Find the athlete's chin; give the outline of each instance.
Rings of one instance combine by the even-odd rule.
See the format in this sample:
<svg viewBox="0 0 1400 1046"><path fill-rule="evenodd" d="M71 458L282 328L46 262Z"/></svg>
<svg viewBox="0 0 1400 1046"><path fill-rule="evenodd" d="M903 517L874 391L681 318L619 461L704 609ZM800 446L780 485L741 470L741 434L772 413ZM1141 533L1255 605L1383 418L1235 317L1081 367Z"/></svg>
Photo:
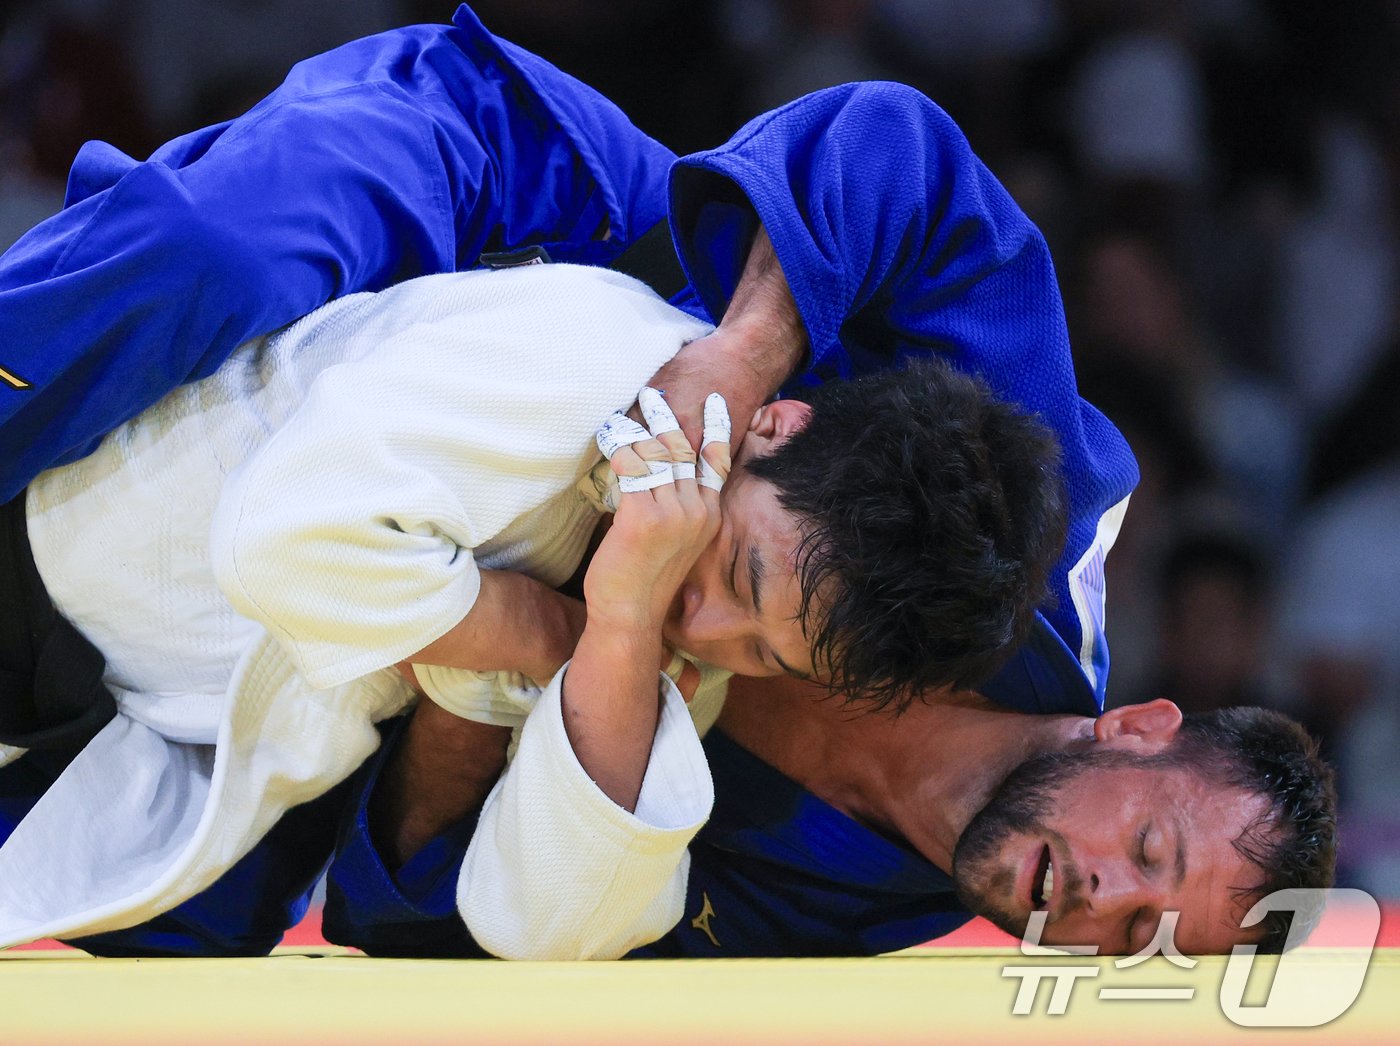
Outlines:
<svg viewBox="0 0 1400 1046"><path fill-rule="evenodd" d="M959 899L968 911L990 922L1000 930L1012 936L1019 937L1024 934L1027 923L1027 916L1010 908L1011 899L1006 897L995 898L990 890L974 887L960 882L956 885Z"/></svg>
<svg viewBox="0 0 1400 1046"><path fill-rule="evenodd" d="M980 853L970 853L960 844L954 863L954 885L960 901L969 911L988 920L1005 932L1017 937L1025 930L1025 914L1017 910L1014 894L1015 872L1005 852L1010 848L1003 839L1000 846L984 845Z"/></svg>

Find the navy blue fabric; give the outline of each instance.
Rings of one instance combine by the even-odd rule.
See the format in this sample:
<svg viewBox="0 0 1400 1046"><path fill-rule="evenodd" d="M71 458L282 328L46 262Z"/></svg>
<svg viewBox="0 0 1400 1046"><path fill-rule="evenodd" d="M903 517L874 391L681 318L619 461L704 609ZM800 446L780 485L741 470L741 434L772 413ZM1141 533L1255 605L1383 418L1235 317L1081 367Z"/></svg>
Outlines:
<svg viewBox="0 0 1400 1046"><path fill-rule="evenodd" d="M27 749L70 750L88 742L116 713L115 699L102 681L106 662L100 651L55 609L35 565L28 537L24 499L23 494L0 506L0 744Z"/></svg>
<svg viewBox="0 0 1400 1046"><path fill-rule="evenodd" d="M692 845L686 914L664 938L633 953L637 957L801 956L876 954L920 943L954 930L971 918L958 903L949 877L915 851L875 833L802 788L716 730L705 739L705 747L716 781L716 805L711 818Z"/></svg>
<svg viewBox="0 0 1400 1046"><path fill-rule="evenodd" d="M916 944L956 929L970 918L957 902L949 877L917 853L874 832L814 796L715 730L703 742L715 782L716 803L712 817L692 844L686 916L666 937L633 953L633 957L874 954ZM323 931L330 940L386 956L469 957L483 955L455 910L455 884L471 831L453 830L458 845L434 845L394 875L385 867L367 840L367 786L348 819L342 847L330 872ZM390 752L385 749L363 781L369 786ZM698 917L714 939L693 922Z"/></svg>
<svg viewBox="0 0 1400 1046"><path fill-rule="evenodd" d="M382 957L454 958L490 957L471 938L455 909L456 878L478 819L475 815L453 826L450 830L432 841L395 873L385 865L375 846L369 828L369 804L377 779L402 735L408 717L401 717L386 734L385 745L351 780L353 803L344 811L336 858L327 875L327 893L322 922L322 934L330 941L362 948Z"/></svg>
<svg viewBox="0 0 1400 1046"><path fill-rule="evenodd" d="M950 878L920 854L867 828L798 785L715 729L703 740L715 787L714 812L691 845L685 916L667 936L632 953L636 957L871 955L911 946L950 932L971 918L958 902ZM395 735L360 773L355 801L346 814L338 852L330 871L323 929L328 939L384 956L479 957L485 954L471 938L455 909L455 885L476 818L458 824L396 872L390 871L376 851L368 829L368 806L376 779L399 737ZM1047 677L1037 685L1009 686L999 696L1008 707L1031 714L1094 714L1081 685L1064 686ZM1080 678L1072 664L1057 659L1042 663L1064 667L1070 683ZM1059 638L1046 627L1037 642L1056 644Z"/></svg>

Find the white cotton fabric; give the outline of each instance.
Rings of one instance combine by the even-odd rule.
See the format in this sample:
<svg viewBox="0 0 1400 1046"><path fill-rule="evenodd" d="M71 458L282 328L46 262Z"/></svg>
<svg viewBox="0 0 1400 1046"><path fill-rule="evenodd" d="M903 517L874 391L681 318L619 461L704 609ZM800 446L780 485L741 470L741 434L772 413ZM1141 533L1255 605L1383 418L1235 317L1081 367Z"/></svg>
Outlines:
<svg viewBox="0 0 1400 1046"><path fill-rule="evenodd" d="M28 493L29 534L37 566L58 609L104 652L119 715L62 775L0 850L0 948L39 936L74 936L135 925L199 892L247 852L286 809L322 793L350 773L378 744L372 722L403 709L412 691L389 667L441 636L469 610L479 586L478 567L525 569L547 583L559 584L575 570L597 518L592 437L598 419L630 402L641 383L684 344L710 329L673 309L638 282L607 270L544 266L430 277L334 302L282 332L244 345L213 377L179 389L107 438L92 456L36 478Z"/></svg>
<svg viewBox="0 0 1400 1046"><path fill-rule="evenodd" d="M562 721L562 685L567 667L543 690L513 673L472 673L432 666L414 666L418 679L433 686L430 697L450 710L461 706L469 719L515 727L506 771L486 800L457 883L458 911L479 944L501 958L545 960L614 959L669 932L682 915L689 871L688 847L713 806L713 783L700 741L721 713L731 673L677 654L659 679L662 711L636 807L630 814L611 801L589 777L574 753ZM700 681L688 705L674 685L688 662L700 671Z"/></svg>
<svg viewBox="0 0 1400 1046"><path fill-rule="evenodd" d="M405 707L409 689L390 671L327 690L309 691L282 648L266 636L241 660L230 687L237 695L214 745L174 742L121 713L84 748L0 849L0 943L6 946L35 938L83 936L125 928L158 915L207 887L249 851L289 808L324 793L373 752L379 741L372 723Z"/></svg>
<svg viewBox="0 0 1400 1046"><path fill-rule="evenodd" d="M430 700L458 717L495 726L515 728L522 727L527 716L535 706L542 691L540 687L518 672L481 672L442 666L414 664L412 668L420 689Z"/></svg>
<svg viewBox="0 0 1400 1046"><path fill-rule="evenodd" d="M567 664L547 687L520 734L514 759L488 798L459 875L456 904L470 932L481 946L501 958L547 960L612 959L665 934L683 914L689 868L688 845L710 814L714 799L713 784L698 734L711 726L722 704L729 674L712 671L688 709L672 680L661 675L661 711L649 763L634 812L619 808L588 776L571 749L562 717L562 690Z"/></svg>

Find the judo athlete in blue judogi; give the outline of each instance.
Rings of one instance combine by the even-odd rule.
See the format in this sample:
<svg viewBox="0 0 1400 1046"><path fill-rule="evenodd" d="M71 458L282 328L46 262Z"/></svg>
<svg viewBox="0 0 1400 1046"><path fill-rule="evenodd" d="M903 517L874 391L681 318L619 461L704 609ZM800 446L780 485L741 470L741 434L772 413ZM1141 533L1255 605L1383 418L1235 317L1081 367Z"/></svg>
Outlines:
<svg viewBox="0 0 1400 1046"><path fill-rule="evenodd" d="M1093 716L1101 709L1109 658L1103 634L1103 562L1138 474L1118 431L1077 395L1055 274L1043 239L981 163L948 116L912 89L886 83L850 85L814 94L755 120L719 149L677 160L592 90L487 31L462 7L449 26L418 26L359 41L296 66L283 86L241 118L174 140L141 164L97 142L84 147L72 169L66 207L0 257L0 500L14 499L39 470L89 454L103 434L180 384L211 374L239 343L287 324L330 299L426 273L475 268L483 254L541 245L554 260L609 265L656 223L667 221L687 283L671 300L700 318L722 321L760 224L770 239L803 325L808 357L796 385L893 366L905 356L936 352L1042 418L1059 436L1070 515L1069 537L1033 638L983 692L1018 711ZM716 732L705 745L716 785L716 813L692 848L689 915L653 954L868 953L914 943L950 929L966 917L946 874L922 856L851 819ZM369 835L367 805L392 743L352 782L293 813L223 881L152 923L87 943L102 953L216 954L265 951L298 913L329 852L328 809L348 809L332 874L331 922L339 938L380 951L459 954L473 947L452 910L451 883L473 825L467 819L433 841L407 867L391 872ZM6 834L64 763L62 743L0 770ZM740 907L779 913L728 936L720 953L704 910ZM0 743L22 747L49 726L40 720L8 725Z"/></svg>

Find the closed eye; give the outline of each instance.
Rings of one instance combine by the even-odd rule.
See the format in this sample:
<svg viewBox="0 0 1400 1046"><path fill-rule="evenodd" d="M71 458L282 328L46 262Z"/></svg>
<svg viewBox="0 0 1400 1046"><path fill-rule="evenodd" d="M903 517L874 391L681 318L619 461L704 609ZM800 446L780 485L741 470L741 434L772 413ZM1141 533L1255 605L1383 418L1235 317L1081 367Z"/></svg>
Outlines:
<svg viewBox="0 0 1400 1046"><path fill-rule="evenodd" d="M804 680L812 680L814 677L812 673L802 671L797 669L790 665L780 656L775 652L771 653L773 659L782 672L792 677Z"/></svg>
<svg viewBox="0 0 1400 1046"><path fill-rule="evenodd" d="M776 669L772 662L765 654L763 646L755 640L752 646L753 655L758 663L763 666L765 671L775 671Z"/></svg>

